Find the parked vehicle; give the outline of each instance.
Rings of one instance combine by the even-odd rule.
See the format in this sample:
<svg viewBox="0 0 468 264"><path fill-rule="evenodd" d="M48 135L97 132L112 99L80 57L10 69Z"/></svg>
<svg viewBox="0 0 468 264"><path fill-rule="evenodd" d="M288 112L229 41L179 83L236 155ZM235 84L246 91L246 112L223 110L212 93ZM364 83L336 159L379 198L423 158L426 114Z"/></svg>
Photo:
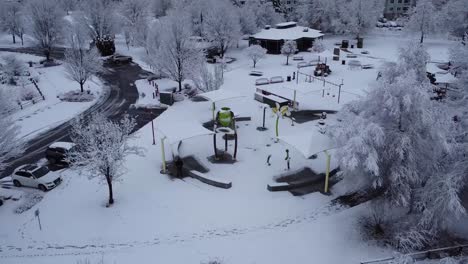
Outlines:
<svg viewBox="0 0 468 264"><path fill-rule="evenodd" d="M68 164L66 158L67 160L67 153L71 150L72 150L75 145L74 143L64 142L55 142L47 148L46 153L46 157L50 165L51 164L58 164L58 163L66 165Z"/></svg>
<svg viewBox="0 0 468 264"><path fill-rule="evenodd" d="M30 164L21 166L14 171L11 177L13 181L14 186L18 187L25 186L30 187L37 188L45 192L54 188L62 182L62 179L58 173L54 172L50 172L48 168L44 166L40 166L33 164Z"/></svg>
<svg viewBox="0 0 468 264"><path fill-rule="evenodd" d="M119 54L115 54L110 57L110 60L116 64L126 64L132 62L132 57L128 56L121 55Z"/></svg>

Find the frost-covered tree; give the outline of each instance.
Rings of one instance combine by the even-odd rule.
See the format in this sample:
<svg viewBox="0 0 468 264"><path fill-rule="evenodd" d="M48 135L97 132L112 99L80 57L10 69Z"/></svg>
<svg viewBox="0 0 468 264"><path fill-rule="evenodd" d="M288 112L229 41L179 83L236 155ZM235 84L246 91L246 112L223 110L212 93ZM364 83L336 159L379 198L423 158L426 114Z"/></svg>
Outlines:
<svg viewBox="0 0 468 264"><path fill-rule="evenodd" d="M414 70L416 75L417 81L422 82L428 82L426 66L430 59L430 57L427 51L423 45L419 43L409 43L409 44L399 49L399 57L401 70L404 71Z"/></svg>
<svg viewBox="0 0 468 264"><path fill-rule="evenodd" d="M123 0L120 4L118 9L120 17L123 21L122 20L124 34L126 38L127 44L135 44L138 38L145 35L148 28L146 25L149 21L150 11L148 7L150 4L149 0Z"/></svg>
<svg viewBox="0 0 468 264"><path fill-rule="evenodd" d="M464 45L460 43L450 49L450 61L452 65L452 71L457 75L463 72L468 72L468 45Z"/></svg>
<svg viewBox="0 0 468 264"><path fill-rule="evenodd" d="M245 53L248 58L252 60L254 69L256 66L257 62L264 58L266 56L267 50L262 47L259 45L253 45L245 49Z"/></svg>
<svg viewBox="0 0 468 264"><path fill-rule="evenodd" d="M74 121L71 132L71 139L77 145L70 153L69 160L73 168L87 171L90 178L103 177L108 185L109 195L108 206L112 205L114 201L112 183L122 175L125 164L125 159L128 155L135 154L140 154L141 150L137 147L129 145L129 141L132 137L131 133L135 127L136 121L127 116L117 122L109 120L102 113L97 113L88 118L84 118Z"/></svg>
<svg viewBox="0 0 468 264"><path fill-rule="evenodd" d="M463 37L464 34L468 32L468 6L465 0L449 0L446 4L441 7L441 13L440 17L443 21L443 26L444 30L449 30L452 35L459 37Z"/></svg>
<svg viewBox="0 0 468 264"><path fill-rule="evenodd" d="M411 32L418 32L420 35L420 43L424 43L424 39L427 34L435 33L438 28L438 23L440 23L440 17L438 13L431 0L418 0L415 7L411 9L408 22L406 23L405 28Z"/></svg>
<svg viewBox="0 0 468 264"><path fill-rule="evenodd" d="M255 15L256 19L256 23L258 28L263 28L267 25L274 25L282 21L282 19L283 19L279 13L275 12L273 5L270 1L256 0L251 0L247 2L246 1L245 8L253 11Z"/></svg>
<svg viewBox="0 0 468 264"><path fill-rule="evenodd" d="M222 85L224 81L223 78L223 70L221 65L216 65L213 70L209 69L208 65L205 64L201 66L197 73L193 75L193 80L196 87L200 90L204 92L210 92L208 91L218 90Z"/></svg>
<svg viewBox="0 0 468 264"><path fill-rule="evenodd" d="M47 60L50 60L50 55L54 45L58 44L61 39L62 25L64 22L59 8L54 1L46 0L30 0L26 8L31 25L30 26L31 34L34 38L38 47L42 49Z"/></svg>
<svg viewBox="0 0 468 264"><path fill-rule="evenodd" d="M231 3L226 0L218 0L212 1L212 5L204 17L204 34L206 39L214 43L218 49L222 58L228 49L228 48L235 43L240 37L241 28L240 26L238 14Z"/></svg>
<svg viewBox="0 0 468 264"><path fill-rule="evenodd" d="M90 36L96 46L100 52L102 56L106 56L111 55L115 52L114 35L116 32L116 26L117 22L116 15L116 7L114 1L110 0L83 0L81 4L81 8L83 12L79 19L81 24L82 22L88 26Z"/></svg>
<svg viewBox="0 0 468 264"><path fill-rule="evenodd" d="M0 173L7 167L6 161L22 153L23 149L23 145L17 137L21 129L9 118L9 113L13 106L11 102L12 102L12 98L8 95L4 89L0 89L0 125L3 129L0 129Z"/></svg>
<svg viewBox="0 0 468 264"><path fill-rule="evenodd" d="M289 60L290 56L294 55L298 50L296 41L292 40L286 40L281 49L281 53L287 58L286 63L286 65L289 65Z"/></svg>
<svg viewBox="0 0 468 264"><path fill-rule="evenodd" d="M344 1L338 0L311 0L305 2L301 9L301 16L300 21L304 24L316 29L326 32L338 32L335 29L336 22L340 17L341 6L344 5Z"/></svg>
<svg viewBox="0 0 468 264"><path fill-rule="evenodd" d="M152 0L152 4L150 7L152 10L155 17L158 18L164 16L166 16L168 11L172 6L172 1L170 0Z"/></svg>
<svg viewBox="0 0 468 264"><path fill-rule="evenodd" d="M78 3L81 0L57 0L61 8L65 11L67 15L70 15L70 12L74 10L77 7Z"/></svg>
<svg viewBox="0 0 468 264"><path fill-rule="evenodd" d="M258 27L255 13L254 12L250 7L246 5L239 8L238 8L240 23L241 28L241 32L244 34L253 34L257 32L258 31Z"/></svg>
<svg viewBox="0 0 468 264"><path fill-rule="evenodd" d="M346 2L345 6L344 6L346 10L342 10L340 18L344 20L344 25L346 29L343 31L353 34L359 39L365 32L374 27L376 22L378 18L382 13L384 8L383 5L383 1L377 0L351 0Z"/></svg>
<svg viewBox="0 0 468 264"><path fill-rule="evenodd" d="M25 30L25 17L21 3L15 2L5 2L0 9L0 27L5 31L9 33L12 37L12 41L15 45L16 41L16 37L20 37L23 44L23 37Z"/></svg>
<svg viewBox="0 0 468 264"><path fill-rule="evenodd" d="M102 62L98 52L95 47L88 49L90 40L87 30L82 24L74 23L69 25L66 32L67 38L66 36L67 43L70 47L65 52L65 69L68 78L78 83L80 87L81 92L84 92L84 84L102 69Z"/></svg>
<svg viewBox="0 0 468 264"><path fill-rule="evenodd" d="M190 23L188 14L179 10L169 12L168 16L161 19L161 23L158 29L149 42L150 61L155 69L159 70L179 84L179 91L182 91L182 82L194 72L200 66L204 56L203 51L194 44L190 39L192 33L189 27Z"/></svg>

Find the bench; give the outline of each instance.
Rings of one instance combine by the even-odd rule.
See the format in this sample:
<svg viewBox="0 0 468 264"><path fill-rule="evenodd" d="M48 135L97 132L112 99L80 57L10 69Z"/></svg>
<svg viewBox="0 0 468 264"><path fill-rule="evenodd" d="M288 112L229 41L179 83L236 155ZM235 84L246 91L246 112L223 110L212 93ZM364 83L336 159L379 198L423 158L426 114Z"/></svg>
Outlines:
<svg viewBox="0 0 468 264"><path fill-rule="evenodd" d="M374 67L374 65L372 64L364 64L363 66L362 64L362 69L373 69Z"/></svg>
<svg viewBox="0 0 468 264"><path fill-rule="evenodd" d="M353 54L347 54L346 57L349 58L357 58L357 55Z"/></svg>
<svg viewBox="0 0 468 264"><path fill-rule="evenodd" d="M275 76L270 78L270 83L280 83L284 82L284 81L283 77L279 76Z"/></svg>
<svg viewBox="0 0 468 264"><path fill-rule="evenodd" d="M263 76L263 72L259 71L251 71L249 74L249 75L254 76Z"/></svg>
<svg viewBox="0 0 468 264"><path fill-rule="evenodd" d="M255 83L257 85L265 85L270 83L269 79L265 78L260 78L256 80Z"/></svg>
<svg viewBox="0 0 468 264"><path fill-rule="evenodd" d="M293 56L293 60L296 61L300 61L304 60L303 56Z"/></svg>
<svg viewBox="0 0 468 264"><path fill-rule="evenodd" d="M309 63L305 62L300 62L297 64L297 68L301 68L311 66Z"/></svg>
<svg viewBox="0 0 468 264"><path fill-rule="evenodd" d="M232 187L232 182L229 181L229 182L218 179L215 179L195 170L190 170L189 173L191 177L196 179L202 182L212 186L221 188L228 189Z"/></svg>

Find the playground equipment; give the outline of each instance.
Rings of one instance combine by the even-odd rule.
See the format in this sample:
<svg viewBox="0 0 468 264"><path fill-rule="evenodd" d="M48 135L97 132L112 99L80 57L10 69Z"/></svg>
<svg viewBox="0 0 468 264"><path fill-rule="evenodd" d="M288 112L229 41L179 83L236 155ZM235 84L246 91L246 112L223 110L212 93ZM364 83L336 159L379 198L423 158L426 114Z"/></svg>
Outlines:
<svg viewBox="0 0 468 264"><path fill-rule="evenodd" d="M222 107L220 111L218 111L214 120L214 129L213 140L215 156L216 159L219 159L217 145L216 134L220 133L224 134L225 144L225 151L228 151L228 137L234 137L235 143L233 158L235 161L237 153L238 140L235 121L234 114L229 107Z"/></svg>
<svg viewBox="0 0 468 264"><path fill-rule="evenodd" d="M281 106L277 103L276 102L276 107L272 108L273 113L276 114L276 136L278 139L279 135L279 117L284 118L284 116L291 116L291 111L290 113L289 108L287 105L279 107Z"/></svg>

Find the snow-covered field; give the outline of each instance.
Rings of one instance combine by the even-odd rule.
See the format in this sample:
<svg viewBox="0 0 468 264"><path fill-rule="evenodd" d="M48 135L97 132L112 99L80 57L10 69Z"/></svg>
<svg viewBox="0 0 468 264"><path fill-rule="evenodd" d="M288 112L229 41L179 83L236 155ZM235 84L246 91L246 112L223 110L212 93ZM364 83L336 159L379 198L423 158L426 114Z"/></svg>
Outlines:
<svg viewBox="0 0 468 264"><path fill-rule="evenodd" d="M225 263L357 263L362 260L391 256L392 249L382 248L363 241L359 233L358 216L367 209L365 204L349 209L329 203L339 194L335 188L330 197L317 193L296 197L287 192L268 192L267 185L273 183L273 177L286 172L285 149L291 150L291 171L308 167L318 172L325 171L325 155L321 152L316 160L307 160L300 151L282 141L275 143L274 123L276 118L268 109L266 122L267 132L258 132L255 127L261 126L263 110L260 103L254 100L256 78L248 75L253 68L240 49L233 49L228 56L238 59L228 66L222 90L242 96L216 103L217 109L228 105L239 117L252 117L251 121L238 122L239 146L237 162L233 165L211 164L206 157L213 155L212 136L203 136L186 139L177 150L178 141L172 144L169 126L186 123L196 127L212 119L211 102L194 102L187 100L175 104L155 120L157 144L152 146L151 126L147 125L140 130L132 144L146 148L145 157L130 156L126 162L127 172L115 186L115 205L108 209L104 207L107 195L107 186L71 170L63 171L64 183L47 193L37 205L22 214L13 214L18 202L8 201L0 210L3 226L0 230L0 263L73 263L87 258L93 261L103 259L108 263L198 263L218 258ZM359 54L356 59L365 64L373 64L375 68L367 70L352 70L348 66L332 60L332 44L343 38L332 37L324 40L328 49L321 56L326 58L333 72L326 80L344 84L340 104L336 102L337 89L324 87L319 83L309 84L319 92L297 97L306 110L325 103L336 111L346 103L364 94L369 85L375 81L379 66L386 60L395 60L398 48L409 40L403 37L389 41L387 36L373 34L365 39L366 56ZM182 156L194 156L210 170L207 175L212 178L232 181L232 188L227 190L211 187L191 178L173 179L159 173L162 163L160 139L166 136L166 156L169 160L177 152ZM255 69L263 72L265 77L281 76L285 78L297 70L295 60L287 67L285 56L269 54ZM291 125L290 119L280 119L279 137L310 132L311 136L319 134L317 121ZM428 40L427 45L434 60L446 60L450 43L445 40ZM39 230L34 213L36 209L40 210L43 231ZM314 54L300 53L307 62ZM56 70L47 78L54 79L55 74L63 76ZM270 154L272 166L268 166L265 161ZM335 117L330 114L327 123L333 122ZM145 54L132 50L131 55ZM304 68L300 71L311 72L312 68ZM332 167L336 167L336 161L332 156ZM312 143L322 146L324 142L316 142ZM126 48L119 47L122 54ZM295 86L285 82L284 86Z"/></svg>
<svg viewBox="0 0 468 264"><path fill-rule="evenodd" d="M87 109L97 101L102 93L102 84L98 78L95 78L85 84L85 90L89 90L95 95L95 99L90 102L65 102L59 99L58 96L69 91L75 91L80 89L79 84L67 78L65 70L63 65L50 67L43 67L38 63L44 58L31 55L6 52L0 52L0 57L13 54L26 65L30 60L36 64L33 68L26 68L31 72L32 76L36 76L39 78L38 85L44 95L45 100L41 100L35 104L31 104L27 106L22 110L18 110L11 115L11 119L15 121L15 123L21 127L19 138L24 139L32 138L39 133L42 133L71 119ZM22 86L2 86L0 89L5 89L10 94L15 95L21 92Z"/></svg>

